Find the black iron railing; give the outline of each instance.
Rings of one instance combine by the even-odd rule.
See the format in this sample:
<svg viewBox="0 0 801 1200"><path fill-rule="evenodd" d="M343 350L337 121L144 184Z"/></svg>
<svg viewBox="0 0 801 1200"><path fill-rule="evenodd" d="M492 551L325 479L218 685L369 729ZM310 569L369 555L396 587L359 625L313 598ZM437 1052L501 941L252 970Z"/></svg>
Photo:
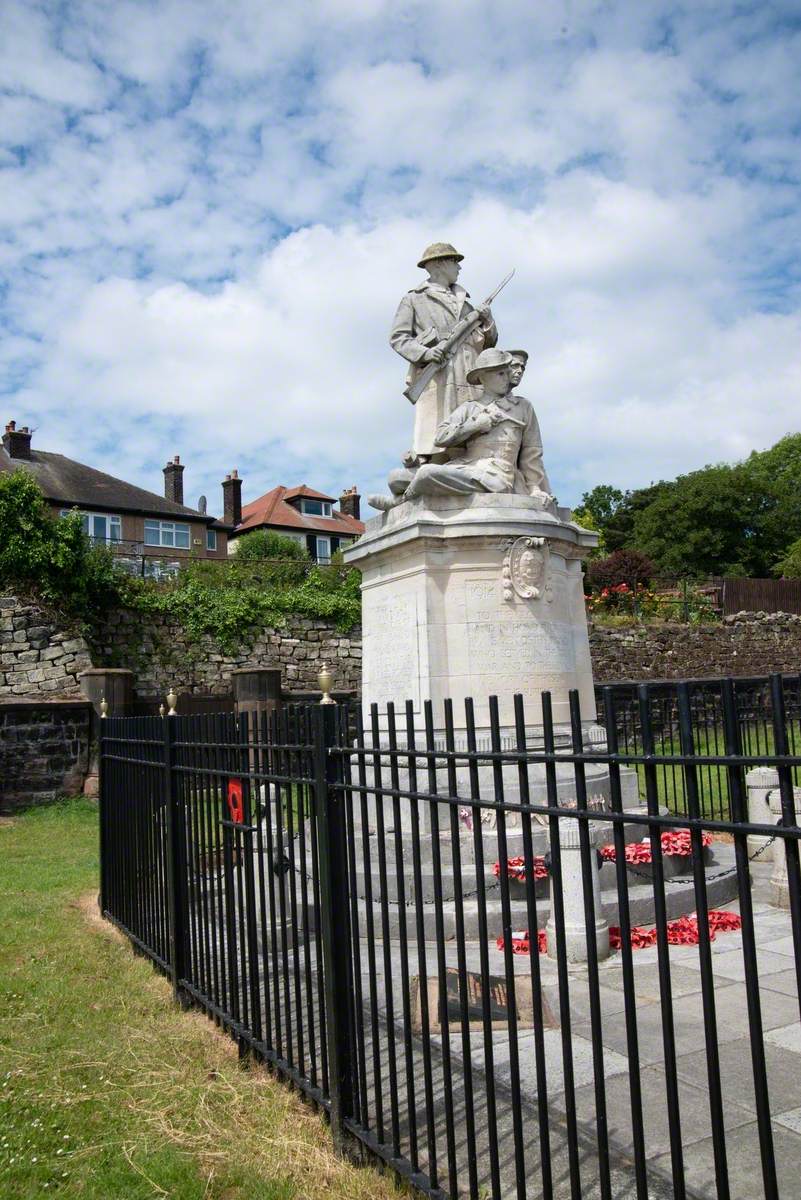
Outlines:
<svg viewBox="0 0 801 1200"><path fill-rule="evenodd" d="M518 696L508 713L492 698L482 727L472 705L359 711L343 705L295 705L255 722L233 714L105 719L101 739L101 901L103 912L171 977L177 999L202 1007L248 1051L266 1060L329 1113L336 1145L364 1145L430 1197L663 1197L798 1194L777 1117L794 1104L784 1090L782 1036L798 1023L801 976L801 892L794 778L801 762L791 743L797 681L774 676L744 698L739 683L639 685L631 698L607 687L600 694L605 742L571 695L569 723L556 726L548 693L535 713ZM771 811L749 820L746 774L755 765L776 771ZM701 780L709 769L725 778L726 810L705 804ZM714 693L715 746L700 733L698 689ZM668 812L660 779L665 768L682 779L683 812ZM773 884L761 870L766 848L779 857ZM742 731L756 722L770 735L746 744ZM752 874L763 894L784 908L753 902ZM767 987L784 962L780 991Z"/></svg>

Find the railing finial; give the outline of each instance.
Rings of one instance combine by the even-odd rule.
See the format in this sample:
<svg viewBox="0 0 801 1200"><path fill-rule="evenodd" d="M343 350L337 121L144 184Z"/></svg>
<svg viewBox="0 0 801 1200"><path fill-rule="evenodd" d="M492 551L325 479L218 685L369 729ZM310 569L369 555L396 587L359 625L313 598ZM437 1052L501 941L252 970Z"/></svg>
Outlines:
<svg viewBox="0 0 801 1200"><path fill-rule="evenodd" d="M100 702L100 715L101 719L105 719L108 715L109 707L108 701L106 699L104 694L102 694Z"/></svg>
<svg viewBox="0 0 801 1200"><path fill-rule="evenodd" d="M177 715L176 708L178 698L173 685L172 684L166 698L168 706L168 716L172 716Z"/></svg>
<svg viewBox="0 0 801 1200"><path fill-rule="evenodd" d="M336 703L330 693L333 682L333 675L326 664L322 662L320 671L318 675L318 681L322 695L320 704L328 705Z"/></svg>

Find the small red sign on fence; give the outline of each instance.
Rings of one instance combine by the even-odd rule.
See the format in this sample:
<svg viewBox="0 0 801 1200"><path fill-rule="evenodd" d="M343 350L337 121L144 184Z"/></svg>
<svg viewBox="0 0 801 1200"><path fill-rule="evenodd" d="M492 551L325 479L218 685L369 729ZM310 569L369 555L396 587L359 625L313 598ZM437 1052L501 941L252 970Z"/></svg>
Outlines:
<svg viewBox="0 0 801 1200"><path fill-rule="evenodd" d="M241 824L244 822L244 811L243 788L242 781L237 779L229 779L227 787L227 801L231 819L234 823Z"/></svg>

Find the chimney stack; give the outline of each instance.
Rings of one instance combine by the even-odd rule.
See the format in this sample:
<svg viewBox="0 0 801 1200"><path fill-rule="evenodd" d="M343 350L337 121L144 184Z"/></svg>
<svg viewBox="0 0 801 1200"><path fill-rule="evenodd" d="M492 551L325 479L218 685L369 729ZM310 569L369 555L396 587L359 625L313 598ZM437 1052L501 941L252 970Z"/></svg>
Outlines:
<svg viewBox="0 0 801 1200"><path fill-rule="evenodd" d="M180 459L177 454L163 469L164 477L164 492L165 498L178 504L184 505L183 480L184 465L180 463Z"/></svg>
<svg viewBox="0 0 801 1200"><path fill-rule="evenodd" d="M2 438L3 444L10 457L18 459L31 460L30 444L32 435L28 425L17 431L16 422L12 420L8 422Z"/></svg>
<svg viewBox="0 0 801 1200"><path fill-rule="evenodd" d="M224 496L224 524L235 527L241 523L242 515L242 506L241 497L242 481L238 476L238 472L235 468L225 479L222 484Z"/></svg>
<svg viewBox="0 0 801 1200"><path fill-rule="evenodd" d="M344 514L360 521L360 494L358 493L356 485L349 489L345 489L340 498L340 511Z"/></svg>

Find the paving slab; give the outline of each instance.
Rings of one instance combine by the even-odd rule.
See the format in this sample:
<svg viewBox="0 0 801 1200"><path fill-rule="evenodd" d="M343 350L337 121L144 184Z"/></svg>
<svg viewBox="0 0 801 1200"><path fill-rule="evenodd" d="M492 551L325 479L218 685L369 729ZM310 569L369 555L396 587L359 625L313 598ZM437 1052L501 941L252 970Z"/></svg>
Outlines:
<svg viewBox="0 0 801 1200"><path fill-rule="evenodd" d="M794 960L795 956L795 948L793 934L787 935L785 931L785 935L769 942L768 947L771 952L789 956Z"/></svg>
<svg viewBox="0 0 801 1200"><path fill-rule="evenodd" d="M736 1098L736 1103L756 1114L750 1041L747 1037L722 1043L719 1048L721 1082L724 1097ZM801 1106L801 1064L798 1056L765 1040L764 1048L771 1109L784 1111ZM706 1064L704 1056L691 1052L677 1060L677 1073L679 1078L697 1085L706 1078ZM797 1152L801 1174L801 1140Z"/></svg>
<svg viewBox="0 0 801 1200"><path fill-rule="evenodd" d="M666 1076L661 1067L651 1066L640 1072L645 1143L649 1159L670 1153L670 1138L666 1099ZM711 1125L707 1090L683 1080L679 1084L680 1129L683 1147L711 1137ZM634 1144L632 1130L630 1079L619 1075L606 1082L606 1094L609 1134L617 1144L633 1153ZM727 1101L724 1118L724 1128L728 1131L753 1122L753 1111ZM594 1089L586 1086L577 1095L577 1106L592 1105L594 1112Z"/></svg>
<svg viewBox="0 0 801 1200"><path fill-rule="evenodd" d="M789 1111L777 1114L773 1118L773 1122L784 1127L797 1134L801 1134L801 1106Z"/></svg>
<svg viewBox="0 0 801 1200"><path fill-rule="evenodd" d="M782 993L795 1001L795 1011L798 1011L798 977L794 968L789 970L771 974L760 980L760 991L773 991Z"/></svg>
<svg viewBox="0 0 801 1200"><path fill-rule="evenodd" d="M755 1121L751 1125L739 1126L735 1135L727 1139L727 1157L731 1200L757 1200L766 1194L762 1174L757 1125ZM773 1141L780 1200L796 1200L801 1192L799 1181L799 1147L801 1143L797 1135L773 1125ZM687 1147L685 1154L685 1170L688 1181L698 1194L711 1198L719 1196L710 1138L704 1141L697 1141ZM663 1168L669 1167L669 1157L661 1156L655 1160L655 1166Z"/></svg>
<svg viewBox="0 0 801 1200"><path fill-rule="evenodd" d="M782 1049L801 1055L801 1022L794 1022L771 1030L765 1036L765 1041ZM801 1059L797 1064L797 1069L801 1069Z"/></svg>
<svg viewBox="0 0 801 1200"><path fill-rule="evenodd" d="M638 1007L646 1003L660 1003L659 967L657 962L642 962L635 952L633 959L636 998ZM701 983L699 972L671 961L671 992L674 998L700 991ZM622 962L617 955L615 963L606 970L598 974L605 988L623 991L624 985Z"/></svg>
<svg viewBox="0 0 801 1200"><path fill-rule="evenodd" d="M734 980L744 981L745 975L745 968L741 947L728 953L721 953L714 960L714 971L717 976ZM757 952L758 975L761 980L770 975L787 969L788 961L786 955L775 953L771 950L762 949L758 947Z"/></svg>
<svg viewBox="0 0 801 1200"><path fill-rule="evenodd" d="M564 1092L564 1065L561 1030L544 1030L546 1076L549 1097L555 1098ZM518 1043L520 1088L528 1098L535 1098L537 1094L535 1038L532 1032L518 1035ZM594 1061L591 1041L574 1034L571 1040L574 1086L580 1088L594 1079ZM493 1053L496 1077L508 1086L511 1080L509 1037L504 1033L493 1038ZM604 1076L609 1077L628 1072L628 1058L604 1047ZM484 1068L483 1041L472 1050L471 1057L476 1067ZM460 1038L452 1037L452 1043L455 1053L461 1048Z"/></svg>

